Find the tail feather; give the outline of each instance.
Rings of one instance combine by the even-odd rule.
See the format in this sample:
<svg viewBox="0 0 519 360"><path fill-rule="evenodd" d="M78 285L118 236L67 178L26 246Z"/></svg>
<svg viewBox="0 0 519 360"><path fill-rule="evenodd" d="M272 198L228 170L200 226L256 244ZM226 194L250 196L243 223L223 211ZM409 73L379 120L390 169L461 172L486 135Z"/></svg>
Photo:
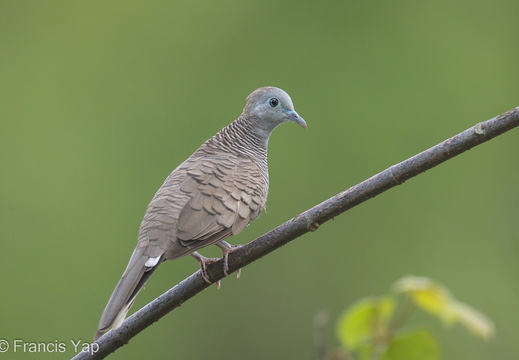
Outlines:
<svg viewBox="0 0 519 360"><path fill-rule="evenodd" d="M130 260L126 269L114 290L105 308L100 320L97 331L94 337L94 341L100 338L105 332L111 328L117 329L124 320L127 313L132 305L135 298L155 269L159 266L162 261L162 257L153 267L146 267L149 256L142 254L142 248L136 248Z"/></svg>

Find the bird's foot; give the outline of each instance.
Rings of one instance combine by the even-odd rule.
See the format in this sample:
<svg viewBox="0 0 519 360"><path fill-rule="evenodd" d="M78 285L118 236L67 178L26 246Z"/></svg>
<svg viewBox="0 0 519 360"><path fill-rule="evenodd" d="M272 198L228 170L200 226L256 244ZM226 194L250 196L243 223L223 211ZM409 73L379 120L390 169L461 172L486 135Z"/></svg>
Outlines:
<svg viewBox="0 0 519 360"><path fill-rule="evenodd" d="M228 275L228 255L238 249L242 247L244 245L232 245L222 240L223 241L221 241L215 244L222 249L223 257L223 267L224 273L227 277ZM240 278L241 273L241 269L237 269L237 278Z"/></svg>
<svg viewBox="0 0 519 360"><path fill-rule="evenodd" d="M219 260L219 258L208 258L203 256L197 252L190 254L199 262L201 269L202 276L205 281L210 284L212 284L208 277L207 270L207 265L215 262ZM215 283L217 287L217 290L219 290L221 286L221 282L220 281L216 281Z"/></svg>

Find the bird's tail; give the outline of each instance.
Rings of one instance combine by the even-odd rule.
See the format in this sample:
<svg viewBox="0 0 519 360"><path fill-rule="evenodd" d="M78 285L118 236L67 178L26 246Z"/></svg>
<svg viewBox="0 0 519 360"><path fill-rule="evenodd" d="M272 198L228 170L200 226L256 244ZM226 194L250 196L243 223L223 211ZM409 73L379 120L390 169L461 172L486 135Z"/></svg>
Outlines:
<svg viewBox="0 0 519 360"><path fill-rule="evenodd" d="M137 295L153 272L163 260L163 256L158 259L152 267L146 266L149 256L143 254L143 248L137 247L132 255L126 269L114 290L105 308L100 320L97 331L94 337L94 341L100 338L105 332L111 328L117 329L124 320L125 317Z"/></svg>

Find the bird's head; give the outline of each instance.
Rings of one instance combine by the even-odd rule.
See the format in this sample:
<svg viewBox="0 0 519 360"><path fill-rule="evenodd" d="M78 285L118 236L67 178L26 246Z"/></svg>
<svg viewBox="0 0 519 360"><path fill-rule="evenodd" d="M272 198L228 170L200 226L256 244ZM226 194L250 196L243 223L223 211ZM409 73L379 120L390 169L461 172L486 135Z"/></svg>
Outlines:
<svg viewBox="0 0 519 360"><path fill-rule="evenodd" d="M242 115L247 118L255 120L258 126L269 133L279 124L292 121L305 128L307 127L305 120L296 113L290 96L284 90L274 87L262 87L251 93L247 98L247 102Z"/></svg>

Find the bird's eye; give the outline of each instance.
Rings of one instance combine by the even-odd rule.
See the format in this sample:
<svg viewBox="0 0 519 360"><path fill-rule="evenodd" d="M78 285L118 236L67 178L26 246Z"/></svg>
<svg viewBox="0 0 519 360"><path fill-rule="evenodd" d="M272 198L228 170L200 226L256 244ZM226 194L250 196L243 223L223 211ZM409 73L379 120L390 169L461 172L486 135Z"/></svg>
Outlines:
<svg viewBox="0 0 519 360"><path fill-rule="evenodd" d="M275 107L279 104L279 100L276 98L271 98L270 100L269 98L269 103L271 107Z"/></svg>

